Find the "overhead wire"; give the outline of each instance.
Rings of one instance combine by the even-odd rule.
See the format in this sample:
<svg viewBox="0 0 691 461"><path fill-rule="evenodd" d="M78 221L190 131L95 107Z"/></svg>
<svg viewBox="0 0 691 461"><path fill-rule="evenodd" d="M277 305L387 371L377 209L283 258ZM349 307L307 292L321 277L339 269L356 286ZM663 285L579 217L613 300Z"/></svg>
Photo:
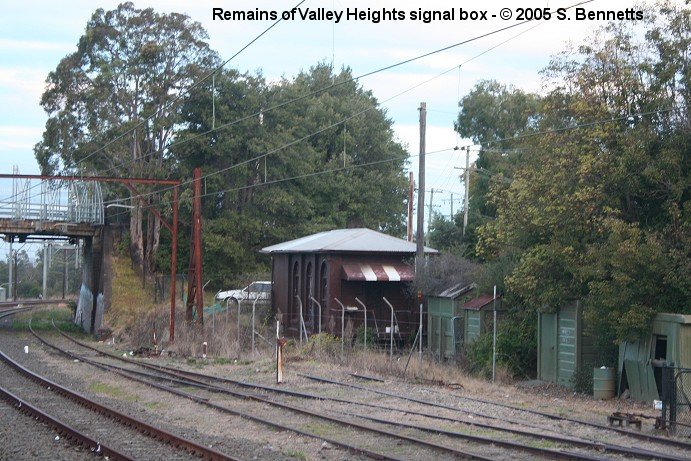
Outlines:
<svg viewBox="0 0 691 461"><path fill-rule="evenodd" d="M211 71L188 87L184 88L182 92L176 96L161 109L158 109L153 113L143 118L143 120L130 129L119 135L83 158L78 161L75 166L80 164L98 153L103 151L110 145L129 134L134 132L140 127L155 117L162 111L166 111L185 97L190 91L199 86L225 67L228 63L239 55L266 34L283 20L282 15L259 34L247 43L236 52ZM297 8L307 0L301 0L292 8Z"/></svg>
<svg viewBox="0 0 691 461"><path fill-rule="evenodd" d="M183 99L186 95L190 91L199 86L225 67L231 61L247 49L272 29L283 20L281 16L268 27L265 29L219 65L205 75L199 80L184 89L170 101L166 103L162 109L158 109L154 112L145 117L137 124L104 144L97 149L75 163L75 167L81 164L98 153L103 151L109 146L128 135L134 132L140 127L161 113L166 111ZM117 165L106 170L104 174L118 168L118 169L127 165ZM294 8L298 7L307 0L301 0ZM14 195L8 198L13 199Z"/></svg>
<svg viewBox="0 0 691 461"><path fill-rule="evenodd" d="M359 79L393 67L425 57L486 36L532 21L522 21L522 22L445 47L374 71L333 84L271 107L218 126L189 138L171 143L168 148L175 147L208 135L214 132L256 117L269 111L285 106L330 89ZM266 157L342 124L375 108L369 107L337 122L333 123L305 136L254 157L204 175L201 179L205 179L215 175L224 173L233 169L262 159ZM380 106L404 94L430 82L486 54L544 23L539 21L537 24L508 38L462 62L424 81L386 99L381 101ZM567 8L572 8L576 6L593 0L575 4ZM180 185L187 185L193 181L187 180ZM142 196L154 194L158 192L151 192ZM170 188L163 188L160 192L164 191Z"/></svg>
<svg viewBox="0 0 691 461"><path fill-rule="evenodd" d="M226 128L251 118L256 117L267 112L301 100L330 89L339 86L418 60L471 42L521 25L534 20L525 20L520 22L479 35L432 51L395 63L331 85L279 104L233 121L213 128L195 136L171 143L165 149L192 141L201 137L206 136L215 131ZM255 158L247 160L238 164L203 176L203 180L216 174L220 174L231 169L265 157L273 153L277 150L275 149ZM234 55L223 63L223 66L278 23L277 21ZM521 34L516 35L469 59L461 65L466 63L483 55ZM410 89L399 94L400 95L451 71L458 67L454 67ZM585 0L574 4L565 9L569 9L595 0ZM218 71L217 68L202 80L189 88L189 90L200 84L211 75ZM341 123L337 123L312 134L316 135ZM119 164L118 167L122 168L134 162L134 160ZM157 150L143 157L159 154L163 150ZM529 29L522 32L522 34L541 24L541 22ZM157 193L158 192L151 192L140 196L145 196ZM286 148L297 143L293 142L283 147ZM343 121L343 123L352 118L352 116ZM182 184L188 184L192 181L187 181ZM305 1L304 0L297 4L298 6ZM110 172L112 168L105 171ZM307 139L309 135L303 138Z"/></svg>
<svg viewBox="0 0 691 461"><path fill-rule="evenodd" d="M255 112L226 123L217 126L195 135L178 141L174 141L164 148L166 150L195 140L209 135L217 131L233 126L250 119L256 118L269 112L303 100L334 88L401 66L457 47L519 26L528 23L536 21L534 20L525 20L516 23L445 46L426 53L391 64L339 82L335 82L331 84L292 99L272 106L267 108L262 108ZM491 51L507 41L504 41L475 56L467 61L468 62L481 56ZM595 0L584 0L566 7L567 10L593 1ZM162 153L163 149L157 150L143 156L141 159ZM117 167L122 168L135 162L136 160L120 163ZM457 69L455 65L451 70ZM106 171L110 171L114 168L112 168Z"/></svg>

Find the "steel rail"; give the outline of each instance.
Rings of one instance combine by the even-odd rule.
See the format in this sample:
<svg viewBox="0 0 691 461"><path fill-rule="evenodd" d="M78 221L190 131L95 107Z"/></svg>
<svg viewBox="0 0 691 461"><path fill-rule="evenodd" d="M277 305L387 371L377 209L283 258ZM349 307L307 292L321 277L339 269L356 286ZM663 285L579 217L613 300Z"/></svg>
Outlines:
<svg viewBox="0 0 691 461"><path fill-rule="evenodd" d="M273 401L259 396L234 391L195 380L182 381L182 384L204 389L211 392L223 393L240 398L259 402L309 416L318 418L342 425L364 430L396 439L402 440L460 456L464 458L488 461L492 459L481 455L434 443L429 441L384 430L368 425L345 421L339 418L292 405ZM400 461L400 459L384 454L378 453L362 448L352 446L343 442L286 426L245 413L230 409L201 399L193 394L188 394L196 402L220 411L244 417L285 430L289 430L304 435L319 439L377 459L395 460ZM101 364L63 350L66 355L91 364L97 364L106 368L117 368L111 365ZM152 383L147 383L163 390L169 390L169 388ZM119 357L108 354L112 358L120 359ZM586 459L590 460L590 458L569 458L573 459ZM179 391L175 391L181 395L186 394ZM42 340L45 344L50 345L46 341ZM128 361L130 363L137 364L136 362ZM56 345L51 347L59 349Z"/></svg>
<svg viewBox="0 0 691 461"><path fill-rule="evenodd" d="M208 448L132 417L126 415L118 411L96 402L82 395L56 383L31 371L9 357L4 352L0 351L0 358L13 368L33 381L46 386L53 392L70 399L90 410L100 413L126 426L132 427L145 434L168 443L177 448L182 448L189 452L207 460L232 461L239 461L239 459Z"/></svg>
<svg viewBox="0 0 691 461"><path fill-rule="evenodd" d="M601 450L619 453L646 459L667 459L671 461L679 461L683 458L669 457L648 451L639 451L615 445L598 442L581 440L557 436L535 434L527 431L499 427L486 424L465 421L456 419L439 417L421 412L408 411L382 406L351 401L279 389L221 378L149 364L124 359L117 355L109 354L94 347L83 343L60 331L63 336L85 348L114 359L153 370L180 378L180 375L190 375L203 379L213 379L223 382L287 394L299 397L338 401L344 403L375 407L388 410L401 411L439 419L444 419L469 425L494 430L508 432L524 436L574 445L595 450ZM589 456L564 451L536 448L518 443L498 441L497 440L451 432L446 432L429 428L417 428L428 432L443 433L448 436L458 438L464 438L478 443L502 445L506 448L519 449L535 454L546 455L554 459L597 459ZM191 381L188 379L177 382L182 385L189 385L202 388L211 392L220 392L247 398L245 394L231 391L226 388L211 385L206 382L195 379ZM366 418L382 424L396 424L388 420L372 418ZM118 369L142 375L147 374L132 370L128 370L112 365L107 365ZM164 379L174 381L169 378L150 375L153 379ZM268 403L275 405L285 405L269 400ZM294 406L288 406L296 411L302 411L302 409L295 410ZM415 425L406 427L416 429ZM257 399L257 395L250 398Z"/></svg>
<svg viewBox="0 0 691 461"><path fill-rule="evenodd" d="M555 415L493 402L472 398L460 396L456 394L451 394L459 398L465 398L472 401L504 407L514 410L518 410L546 417L551 419L585 425L600 429L613 431L630 437L635 438L649 442L659 443L663 445L672 446L688 450L691 450L691 444L682 441L636 432L630 431L623 429L571 418L566 418ZM298 373L298 375L318 382L323 382L367 391L422 404L446 409L454 411L464 411L457 408L432 402L428 402L403 395L334 380Z"/></svg>
<svg viewBox="0 0 691 461"><path fill-rule="evenodd" d="M89 448L94 454L105 457L109 459L124 461L134 461L134 459L124 454L102 444L74 428L18 397L6 389L0 387L0 398L6 401L21 413L28 415L48 425L61 436L67 438L71 443Z"/></svg>
<svg viewBox="0 0 691 461"><path fill-rule="evenodd" d="M196 395L181 391L128 375L129 372L141 375L145 373L128 370L119 367L99 363L64 350L48 342L33 331L31 332L45 345L73 359L77 359L107 371L113 372L127 378L166 392L170 392L221 412L240 417L281 430L293 432L297 434L323 441L345 449L351 453L363 455L379 460L402 461L400 458L359 447L334 439L305 431L237 410L218 405ZM201 387L211 392L221 392L225 389L209 385L198 380L173 380L169 378L164 379L186 386ZM82 343L57 329L62 335L80 345L93 350L114 359L141 366L147 365L123 359L116 355L109 354ZM248 394L236 393L236 397L247 399L252 399L256 397ZM267 400L263 402L271 404L271 401ZM478 460L487 458L474 458Z"/></svg>
<svg viewBox="0 0 691 461"><path fill-rule="evenodd" d="M168 374L169 376L156 375L111 365L105 365L124 372L172 382L184 386L190 386L200 388L212 392L225 393L235 396L239 395L227 389L211 385L207 382L189 378L183 379L170 378L170 374L179 378L188 373L204 379L209 379L302 398L308 398L318 400L325 400L422 416L434 419L459 423L470 426L538 439L574 445L583 448L621 454L644 459L657 459L671 461L684 461L685 458L662 454L648 450L631 448L599 441L578 439L555 435L537 433L528 431L440 416L408 409L403 410L382 405L364 403L350 400L281 389L255 384L248 383L191 372L184 372L166 367L159 367L155 365L123 360L129 364L141 366L147 368L154 367L155 371ZM501 441L487 439L429 427L409 425L399 422L351 413L343 413L349 416L357 417L383 424L387 424L434 433L438 433L457 438L465 438L475 442L502 445ZM569 452L552 450L549 455L554 459L597 459ZM505 447L529 450L525 445L517 444ZM533 453L545 455L545 449L538 449ZM120 360L121 358L99 351L109 357ZM103 365L99 362L94 362L96 366ZM482 417L482 414L469 412ZM544 429L535 425L535 429ZM88 359L84 359L88 363L92 363Z"/></svg>
<svg viewBox="0 0 691 461"><path fill-rule="evenodd" d="M126 359L106 352L77 340L57 329L63 336L81 346L105 356L121 361L175 376L179 378L190 376L197 378L233 384L241 387L258 389L303 398L334 401L344 403L395 411L455 422L478 427L530 437L575 445L596 450L602 450L645 459L666 459L670 461L678 461L684 459L643 449L634 449L618 445L592 440L579 440L568 437L539 434L523 430L509 428L476 422L471 422L454 418L448 418L423 412L399 409L382 405L363 403L346 399L323 396L239 381L226 378L216 377L190 371L186 371L158 365L143 363ZM455 411L493 419L501 419L484 414L451 407L441 406ZM194 379L193 382L182 380L181 384L195 386L195 383L208 387L208 383ZM543 429L542 427L530 425L519 421L503 420L511 423L531 427L535 429ZM417 403L429 404L429 402L416 400ZM212 391L217 387L212 386L206 389ZM371 389L361 388L367 390Z"/></svg>

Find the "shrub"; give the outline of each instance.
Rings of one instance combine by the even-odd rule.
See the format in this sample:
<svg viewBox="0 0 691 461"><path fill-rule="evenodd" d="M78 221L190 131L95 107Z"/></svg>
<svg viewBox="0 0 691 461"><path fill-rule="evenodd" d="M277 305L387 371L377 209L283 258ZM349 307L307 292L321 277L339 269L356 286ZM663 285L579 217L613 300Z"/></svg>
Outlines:
<svg viewBox="0 0 691 461"><path fill-rule="evenodd" d="M594 377L593 376L593 364L587 364L582 367L576 367L570 379L570 383L571 383L575 392L586 394L592 394L593 390Z"/></svg>
<svg viewBox="0 0 691 461"><path fill-rule="evenodd" d="M365 333L365 329L363 324L362 326L358 327L355 333L354 344L355 347L364 347ZM371 348L375 347L375 343L374 339L375 337L374 333L374 329L368 327L366 333L367 343L367 347Z"/></svg>

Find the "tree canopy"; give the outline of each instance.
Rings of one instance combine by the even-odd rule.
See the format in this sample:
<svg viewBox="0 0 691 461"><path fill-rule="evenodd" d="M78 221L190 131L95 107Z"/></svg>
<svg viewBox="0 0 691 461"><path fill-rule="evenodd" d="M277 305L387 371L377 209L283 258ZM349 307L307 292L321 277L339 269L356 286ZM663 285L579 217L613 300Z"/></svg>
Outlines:
<svg viewBox="0 0 691 461"><path fill-rule="evenodd" d="M363 226L402 235L406 207L405 150L394 138L392 123L373 95L354 80L349 68L335 73L329 65L319 64L293 77L269 82L259 73L253 75L233 69L218 69L219 59L207 43L206 30L182 14L160 14L151 9L138 9L126 2L110 12L98 8L89 21L75 52L63 58L47 79L47 88L40 103L49 115L42 141L35 146L35 154L44 174L78 172L189 180L195 167L201 167L204 176L203 219L204 269L216 287L237 282L243 274L267 271L268 261L256 252L267 245L319 231L341 227ZM171 235L160 232L160 219L146 208L169 203L170 193L141 189L145 203L125 189L112 189L110 197L132 194L130 227L133 255L149 270L168 264ZM186 262L186 225L190 210L189 190L181 194L180 266Z"/></svg>
<svg viewBox="0 0 691 461"><path fill-rule="evenodd" d="M407 153L394 139L392 124L371 94L354 81L348 68L334 74L329 65L319 64L293 78L269 84L261 75L250 76L230 69L215 77L215 102L209 87L193 92L184 107L188 129L180 135L180 144L172 149L178 161L177 168L183 174L195 166L203 166L203 172L214 173L206 178L204 249L216 280L234 280L241 274L266 267L256 251L264 246L321 231L345 227L366 227L402 235L407 191L407 183L403 170ZM209 136L198 136L210 131Z"/></svg>
<svg viewBox="0 0 691 461"><path fill-rule="evenodd" d="M691 62L688 55L691 42L691 12L662 2L648 17L643 38L621 22L609 25L588 42L555 58L544 72L547 93L538 97L485 81L462 100L457 129L483 146L474 176L482 167L490 178L487 189L474 185L471 203L491 218L478 222L475 256L490 262L510 255L513 261L502 279L510 296L531 309L555 309L573 299L584 299L590 326L613 341L638 337L648 330L652 316L658 312L691 312L691 191L690 187L691 119Z"/></svg>
<svg viewBox="0 0 691 461"><path fill-rule="evenodd" d="M181 95L183 90L201 78L217 62L217 56L206 43L207 33L200 25L181 13L160 14L151 9L136 9L132 3L122 3L113 11L96 10L89 21L75 51L63 58L47 78L47 88L41 97L41 104L49 116L42 139L35 147L35 154L43 174L72 173L86 173L116 176L124 172L133 177L162 177L169 171L167 146L173 141L180 118L179 109L171 103ZM160 223L155 215L146 215L138 200L133 200L130 227L134 255L137 259L150 261L158 246ZM156 195L147 196L146 206L157 202ZM146 229L141 228L146 219Z"/></svg>

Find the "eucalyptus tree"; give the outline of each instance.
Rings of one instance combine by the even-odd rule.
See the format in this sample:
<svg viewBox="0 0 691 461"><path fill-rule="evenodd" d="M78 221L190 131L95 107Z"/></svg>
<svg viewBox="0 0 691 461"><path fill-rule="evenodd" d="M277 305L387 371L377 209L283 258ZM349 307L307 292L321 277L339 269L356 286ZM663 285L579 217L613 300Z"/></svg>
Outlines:
<svg viewBox="0 0 691 461"><path fill-rule="evenodd" d="M88 22L75 51L64 57L47 77L47 86L40 103L49 116L42 139L35 147L35 155L44 174L71 173L86 173L117 176L150 177L164 177L170 174L171 159L168 147L175 137L181 118L176 99L184 95L187 88L199 81L219 60L206 41L208 37L202 26L185 15L176 13L162 14L150 9L137 9L129 1L110 11L97 9ZM133 254L149 266L159 244L160 222L156 216L145 211L148 205L157 205L158 194L146 195L142 207L138 198L132 196L130 227Z"/></svg>

